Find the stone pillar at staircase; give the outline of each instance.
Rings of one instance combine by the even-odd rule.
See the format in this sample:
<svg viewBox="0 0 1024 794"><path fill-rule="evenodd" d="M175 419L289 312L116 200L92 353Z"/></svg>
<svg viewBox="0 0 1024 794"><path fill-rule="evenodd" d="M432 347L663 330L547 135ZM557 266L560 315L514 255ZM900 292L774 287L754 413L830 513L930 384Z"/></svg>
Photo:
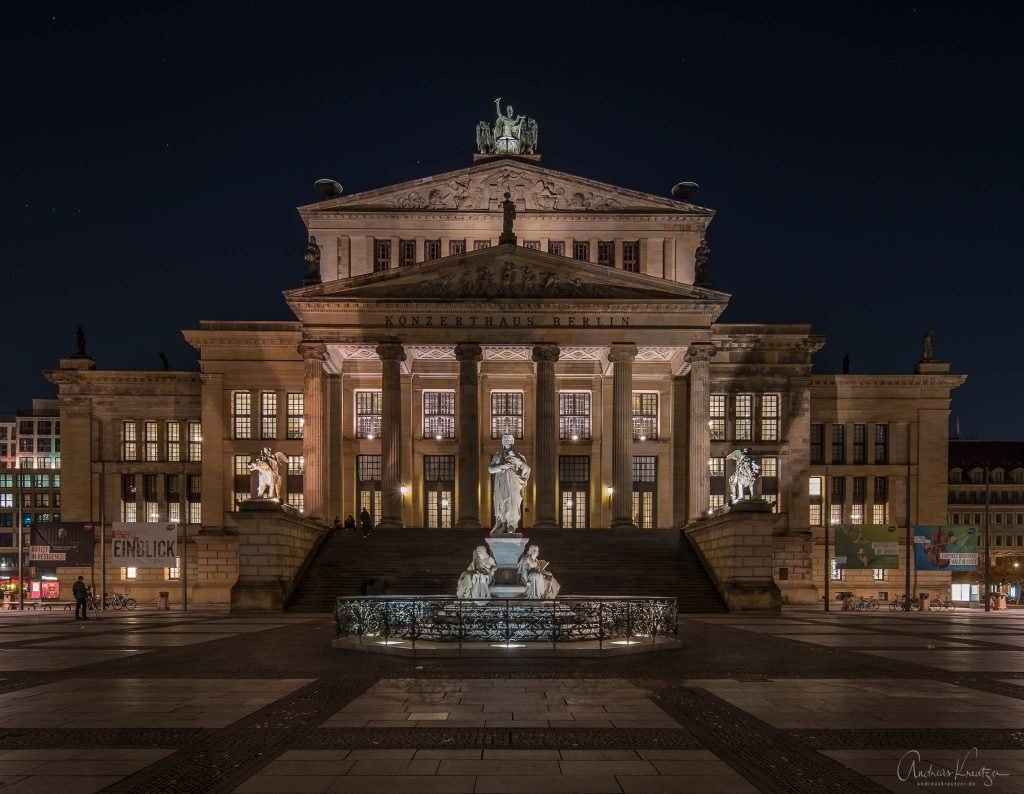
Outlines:
<svg viewBox="0 0 1024 794"><path fill-rule="evenodd" d="M401 528L403 524L402 517L403 497L401 491L400 449L402 440L401 417L401 362L405 360L404 348L400 343L388 342L377 346L376 351L381 360L382 368L382 421L381 432L382 474L382 514L378 523L380 528Z"/></svg>
<svg viewBox="0 0 1024 794"><path fill-rule="evenodd" d="M632 441L633 437L632 416L632 365L638 351L634 343L612 343L609 358L613 365L612 469L612 528L628 528L635 527L632 515Z"/></svg>
<svg viewBox="0 0 1024 794"><path fill-rule="evenodd" d="M710 377L710 361L716 351L710 343L694 343L689 346L685 359L690 366L690 395L689 403L690 421L688 465L689 473L689 521L696 521L705 515L709 506L709 484L710 432L708 425Z"/></svg>
<svg viewBox="0 0 1024 794"><path fill-rule="evenodd" d="M476 343L456 344L455 354L459 364L458 448L459 452L458 473L458 513L456 528L480 528L479 500L480 448L478 415L479 395L479 363L482 358L482 348Z"/></svg>
<svg viewBox="0 0 1024 794"><path fill-rule="evenodd" d="M533 473L535 485L534 528L554 528L558 526L556 504L556 478L558 430L556 416L556 396L554 366L560 355L560 349L555 343L534 344L532 356L536 365L536 438L534 444L535 469Z"/></svg>

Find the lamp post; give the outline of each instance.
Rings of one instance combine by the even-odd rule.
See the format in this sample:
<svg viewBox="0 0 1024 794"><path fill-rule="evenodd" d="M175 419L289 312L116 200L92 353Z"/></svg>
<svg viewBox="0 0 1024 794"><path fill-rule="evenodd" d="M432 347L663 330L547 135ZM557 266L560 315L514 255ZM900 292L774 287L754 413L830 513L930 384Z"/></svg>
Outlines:
<svg viewBox="0 0 1024 794"><path fill-rule="evenodd" d="M990 502L990 485L989 466L987 462L984 466L985 494L985 559L984 582L985 601L984 606L985 612L989 612L991 608L991 564L990 545L991 547L989 506Z"/></svg>
<svg viewBox="0 0 1024 794"><path fill-rule="evenodd" d="M824 491L824 508L823 515L824 537L824 612L830 612L830 606L831 559L829 549L830 505L829 501L830 497L830 483L828 477L828 469L826 466L825 471L825 475L822 479L822 487Z"/></svg>
<svg viewBox="0 0 1024 794"><path fill-rule="evenodd" d="M14 471L15 483L14 493L17 500L18 542L18 582L19 610L24 611L24 560L23 527L24 523L23 516L23 493L21 483L21 471L20 467Z"/></svg>
<svg viewBox="0 0 1024 794"><path fill-rule="evenodd" d="M908 458L905 490L906 494L905 507L906 532L905 537L905 594L904 611L910 612L911 606L911 567L913 550L912 543L911 516L911 466L908 448Z"/></svg>

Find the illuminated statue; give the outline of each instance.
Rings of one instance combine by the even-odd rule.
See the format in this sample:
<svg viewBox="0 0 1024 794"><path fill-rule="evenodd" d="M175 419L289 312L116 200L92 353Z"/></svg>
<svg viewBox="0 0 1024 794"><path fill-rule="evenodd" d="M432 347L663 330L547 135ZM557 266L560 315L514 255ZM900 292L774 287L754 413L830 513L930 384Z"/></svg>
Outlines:
<svg viewBox="0 0 1024 794"><path fill-rule="evenodd" d="M270 448L264 447L257 458L249 464L249 470L258 472L258 485L255 498L278 500L282 498L282 486L283 472L287 471L288 461L287 456L281 452L272 452Z"/></svg>
<svg viewBox="0 0 1024 794"><path fill-rule="evenodd" d="M507 106L503 114L501 106L501 97L494 100L497 115L493 127L485 121L478 122L476 129L476 137L477 149L480 154L535 154L538 138L538 126L535 120L524 115L515 115L512 105Z"/></svg>
<svg viewBox="0 0 1024 794"><path fill-rule="evenodd" d="M494 576L494 572L497 567L495 560L489 555L486 546L480 545L474 551L473 558L458 580L456 596L461 599L489 599L491 596L489 588Z"/></svg>
<svg viewBox="0 0 1024 794"><path fill-rule="evenodd" d="M539 559L539 547L535 545L530 545L518 564L518 570L521 583L527 585L522 597L529 599L541 599L552 600L556 598L560 589L560 584L548 570L548 561Z"/></svg>
<svg viewBox="0 0 1024 794"><path fill-rule="evenodd" d="M760 465L750 454L750 448L744 448L740 450L735 450L727 456L727 460L736 460L736 467L734 473L729 477L732 496L731 502L735 503L743 499L754 499L754 486L760 474Z"/></svg>
<svg viewBox="0 0 1024 794"><path fill-rule="evenodd" d="M494 476L493 489L494 525L491 531L491 535L510 534L517 533L520 522L524 488L529 477L531 470L524 456L512 449L515 440L513 435L506 433L501 438L502 448L492 457L488 471Z"/></svg>

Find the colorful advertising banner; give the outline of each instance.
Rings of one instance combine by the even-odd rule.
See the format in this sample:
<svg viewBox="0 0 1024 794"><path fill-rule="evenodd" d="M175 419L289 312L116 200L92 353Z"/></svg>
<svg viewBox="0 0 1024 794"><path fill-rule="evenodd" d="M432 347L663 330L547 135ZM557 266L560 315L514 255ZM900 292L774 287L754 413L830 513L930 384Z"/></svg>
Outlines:
<svg viewBox="0 0 1024 794"><path fill-rule="evenodd" d="M915 527L915 567L919 570L977 571L979 558L978 553L979 534L976 527L962 526L919 525Z"/></svg>
<svg viewBox="0 0 1024 794"><path fill-rule="evenodd" d="M115 566L145 568L177 567L178 545L178 529L175 523L114 523L112 530L112 561Z"/></svg>
<svg viewBox="0 0 1024 794"><path fill-rule="evenodd" d="M93 523L72 522L34 523L31 529L32 543L29 548L29 563L40 570L54 571L59 567L89 567L93 565L95 532Z"/></svg>
<svg viewBox="0 0 1024 794"><path fill-rule="evenodd" d="M835 538L835 559L838 567L849 569L899 569L899 539L896 526L880 525L844 525L834 526Z"/></svg>

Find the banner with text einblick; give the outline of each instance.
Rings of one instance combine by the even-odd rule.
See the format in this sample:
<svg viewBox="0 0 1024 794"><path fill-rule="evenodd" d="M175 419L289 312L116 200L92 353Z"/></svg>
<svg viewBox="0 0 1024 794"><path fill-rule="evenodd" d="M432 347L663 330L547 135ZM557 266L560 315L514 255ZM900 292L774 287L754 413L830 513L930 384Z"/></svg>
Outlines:
<svg viewBox="0 0 1024 794"><path fill-rule="evenodd" d="M178 545L178 526L173 523L114 523L112 530L112 561L115 566L122 567L152 568L177 567Z"/></svg>

